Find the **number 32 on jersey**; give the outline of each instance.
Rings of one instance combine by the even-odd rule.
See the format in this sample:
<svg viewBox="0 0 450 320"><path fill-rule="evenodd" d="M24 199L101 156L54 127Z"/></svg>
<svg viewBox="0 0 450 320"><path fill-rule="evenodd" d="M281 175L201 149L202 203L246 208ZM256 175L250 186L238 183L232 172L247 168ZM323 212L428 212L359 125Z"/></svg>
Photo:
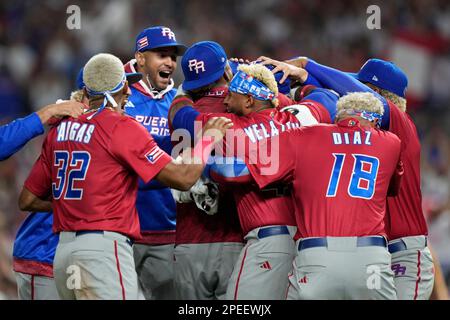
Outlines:
<svg viewBox="0 0 450 320"><path fill-rule="evenodd" d="M379 165L379 158L358 154L352 154L352 159L346 159L346 154L333 153L334 159L334 163L330 178L326 196L329 197L335 197L340 184L342 170L345 161L353 161L353 169L347 189L348 194L352 197L366 199L368 200L372 198L374 194Z"/></svg>
<svg viewBox="0 0 450 320"><path fill-rule="evenodd" d="M57 169L56 177L57 179L57 183L52 183L52 187L53 199L58 200L63 196L63 200L81 200L83 195L83 188L74 188L74 181L83 181L85 178L88 170L91 157L89 153L85 151L74 151L70 153L67 151L54 151L54 165Z"/></svg>

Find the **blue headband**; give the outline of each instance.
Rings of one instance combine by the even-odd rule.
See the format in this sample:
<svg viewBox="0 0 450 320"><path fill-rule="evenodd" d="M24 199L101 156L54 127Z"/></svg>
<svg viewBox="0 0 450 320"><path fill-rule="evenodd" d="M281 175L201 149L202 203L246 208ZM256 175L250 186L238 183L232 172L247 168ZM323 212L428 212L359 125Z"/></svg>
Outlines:
<svg viewBox="0 0 450 320"><path fill-rule="evenodd" d="M118 107L117 103L114 99L111 94L114 94L120 91L124 86L126 81L126 77L125 72L122 79L113 89L105 91L95 91L91 89L87 86L85 86L87 92L88 92L89 96L98 96L102 95L104 96L104 100L101 106L97 110L97 111L86 119L90 120L96 115L99 113L107 106L108 102L110 102L114 108Z"/></svg>
<svg viewBox="0 0 450 320"><path fill-rule="evenodd" d="M375 124L378 128L381 127L382 117L382 115L378 113L375 112L371 112L363 110L346 110L347 114L349 114L361 117L362 118L371 122L374 122Z"/></svg>
<svg viewBox="0 0 450 320"><path fill-rule="evenodd" d="M234 75L234 76L229 85L229 91L236 93L247 95L247 94L252 96L258 100L272 100L275 98L275 94L265 85L252 76L249 75L240 70Z"/></svg>

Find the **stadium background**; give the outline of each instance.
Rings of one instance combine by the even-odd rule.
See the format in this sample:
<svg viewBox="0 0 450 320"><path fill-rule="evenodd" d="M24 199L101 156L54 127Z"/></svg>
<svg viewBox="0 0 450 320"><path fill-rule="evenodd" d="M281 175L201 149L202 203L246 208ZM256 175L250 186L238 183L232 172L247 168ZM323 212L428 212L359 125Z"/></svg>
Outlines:
<svg viewBox="0 0 450 320"><path fill-rule="evenodd" d="M0 2L0 123L5 123L69 95L74 86L74 80L79 69L93 53L109 52L121 57L124 63L134 55L134 38L142 28L154 25L170 26L177 36L177 40L188 45L201 40L216 40L226 48L228 55L253 59L262 54L281 59L302 55L313 57L319 62L349 71L357 71L367 58L378 57L394 61L404 69L409 77L408 108L417 125L422 144L422 179L423 205L429 224L431 242L442 264L448 283L450 283L450 37L450 2L446 0L384 1L333 0L323 1L283 0L209 1L202 0L70 1L48 0L38 1L9 0ZM39 153L42 136L31 141L24 149L0 165L0 299L16 299L16 290L11 255L16 230L26 215L18 210L17 199L24 180ZM81 10L81 30L69 30L66 25L67 6L77 4ZM381 30L368 30L366 23L370 15L366 13L367 6L377 4L381 10ZM175 77L177 84L181 80L179 68Z"/></svg>

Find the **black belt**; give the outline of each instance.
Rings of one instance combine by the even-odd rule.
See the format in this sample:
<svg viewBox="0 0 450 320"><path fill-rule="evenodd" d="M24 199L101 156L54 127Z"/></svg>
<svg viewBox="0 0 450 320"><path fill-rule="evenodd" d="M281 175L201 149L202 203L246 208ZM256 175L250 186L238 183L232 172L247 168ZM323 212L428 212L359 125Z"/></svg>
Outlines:
<svg viewBox="0 0 450 320"><path fill-rule="evenodd" d="M289 231L287 227L285 226L274 226L270 227L260 228L258 232L258 238L260 239L275 235L278 235L289 234Z"/></svg>
<svg viewBox="0 0 450 320"><path fill-rule="evenodd" d="M83 231L79 231L75 232L75 235L78 236L88 234L104 234L104 231L100 230L81 230ZM133 246L133 241L127 237L126 238L126 242L131 246Z"/></svg>
<svg viewBox="0 0 450 320"><path fill-rule="evenodd" d="M384 237L372 236L366 237L357 237L357 247L373 246L377 246L386 247L387 245L386 239ZM298 247L298 251L310 248L319 247L327 247L328 243L326 238L313 238L309 239L305 239L300 241Z"/></svg>
<svg viewBox="0 0 450 320"><path fill-rule="evenodd" d="M280 186L278 186L266 187L260 190L260 195L264 198L274 198L281 197L290 196L292 191L292 187L289 185L286 186L284 185Z"/></svg>

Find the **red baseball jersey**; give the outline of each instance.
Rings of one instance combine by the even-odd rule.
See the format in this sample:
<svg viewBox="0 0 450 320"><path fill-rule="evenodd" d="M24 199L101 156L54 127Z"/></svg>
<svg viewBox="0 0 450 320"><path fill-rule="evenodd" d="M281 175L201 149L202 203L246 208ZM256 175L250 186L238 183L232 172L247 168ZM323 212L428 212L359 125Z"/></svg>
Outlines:
<svg viewBox="0 0 450 320"><path fill-rule="evenodd" d="M386 232L390 240L402 237L428 234L428 230L422 209L422 198L420 186L420 157L421 147L416 127L408 114L402 111L395 105L387 99L390 109L390 126L389 130L400 138L402 142L402 161L404 165L404 174L402 178L402 185L397 196L388 198L386 221Z"/></svg>
<svg viewBox="0 0 450 320"><path fill-rule="evenodd" d="M391 179L394 175L400 158L400 140L392 133L361 126L356 119L350 118L333 125L323 124L302 128L280 136L277 143L269 140L272 154L278 155L278 168L274 170L260 164L249 164L249 169L257 184L262 188L276 182L292 183L296 219L298 230L296 237L354 236L385 235L384 220L386 209L386 198Z"/></svg>
<svg viewBox="0 0 450 320"><path fill-rule="evenodd" d="M197 243L237 242L243 242L243 236L239 223L236 206L232 192L221 188L219 192L219 205L218 212L214 215L208 215L196 207L195 203L177 203L176 244ZM226 111L223 101L228 92L228 87L212 88L205 96L196 101L193 107L200 112L218 113Z"/></svg>
<svg viewBox="0 0 450 320"><path fill-rule="evenodd" d="M279 103L278 108L278 109L282 109L284 107L297 104L299 103L289 97L281 93L279 93L277 97Z"/></svg>
<svg viewBox="0 0 450 320"><path fill-rule="evenodd" d="M137 181L139 175L147 183L162 170L173 159L161 150L147 131L133 118L105 109L90 120L88 116L92 115L92 111L76 119L70 118L64 120L50 130L44 142L42 152L25 183L25 187L39 198L53 196L54 220L53 229L55 233L62 231L101 230L118 232L135 239L140 238L140 227L135 204L138 186Z"/></svg>
<svg viewBox="0 0 450 320"><path fill-rule="evenodd" d="M220 116L230 118L233 122L233 137L225 136L222 150L219 152L226 157L235 157L257 162L269 160L267 154L258 152L260 142L270 137L277 137L283 132L301 127L295 116L288 112L281 112L276 109L272 108L256 112L251 113L245 116L239 116L228 113L214 114L208 113L199 115L196 119L204 124L212 117ZM293 213L293 207L291 197L280 194L276 194L278 186L274 186L271 188L276 190L259 190L256 186L236 184L233 188L242 230L246 234L254 228L270 225L295 225L295 219Z"/></svg>

